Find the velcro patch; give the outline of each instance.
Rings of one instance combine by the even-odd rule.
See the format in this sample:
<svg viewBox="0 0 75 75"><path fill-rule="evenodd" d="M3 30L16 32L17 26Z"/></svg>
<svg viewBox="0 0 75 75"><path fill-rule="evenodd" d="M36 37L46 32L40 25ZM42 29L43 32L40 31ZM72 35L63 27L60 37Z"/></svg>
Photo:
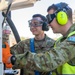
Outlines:
<svg viewBox="0 0 75 75"><path fill-rule="evenodd" d="M75 36L72 36L68 38L67 41L75 43Z"/></svg>

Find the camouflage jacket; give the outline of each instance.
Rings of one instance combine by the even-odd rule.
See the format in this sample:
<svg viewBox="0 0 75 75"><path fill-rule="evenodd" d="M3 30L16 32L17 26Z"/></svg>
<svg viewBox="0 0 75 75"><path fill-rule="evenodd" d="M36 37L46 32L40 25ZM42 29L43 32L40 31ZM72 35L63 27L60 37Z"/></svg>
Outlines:
<svg viewBox="0 0 75 75"><path fill-rule="evenodd" d="M54 40L50 38L46 35L44 39L42 40L40 40L38 41L34 39L34 45L36 53L42 53L40 52L45 53L43 52L48 51L52 48L53 48L55 40L54 42ZM16 54L22 54L28 52L26 51L30 51L30 39L26 39L28 40L24 40L20 42L16 45L15 44L12 48L11 46L11 53L15 55ZM27 67L25 66L23 67L24 73L24 75L34 75L34 69L32 67L28 66ZM48 75L47 71L46 73L41 73L41 75ZM15 65L14 69L15 68L22 68L20 67Z"/></svg>
<svg viewBox="0 0 75 75"><path fill-rule="evenodd" d="M54 48L50 50L45 52L46 53L37 53L39 54L29 52L23 53L25 54L16 55L17 61L16 59L15 65L20 67L21 68L25 66L28 67L33 68L35 71L35 69L41 71L46 72L51 71L55 69L59 66L63 65L63 64L72 60L75 65L75 58L74 60L75 54L75 42L68 41L67 35L68 36L71 32L75 31L75 24L73 25L72 26L67 33L65 37L64 35L61 41L62 42L57 45L56 44L56 48L55 46ZM75 37L75 35L71 35L74 37Z"/></svg>

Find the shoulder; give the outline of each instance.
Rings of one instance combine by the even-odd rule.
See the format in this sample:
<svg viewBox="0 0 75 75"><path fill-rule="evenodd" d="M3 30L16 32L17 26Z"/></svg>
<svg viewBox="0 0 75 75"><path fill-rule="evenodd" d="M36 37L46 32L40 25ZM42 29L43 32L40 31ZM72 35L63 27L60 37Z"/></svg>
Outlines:
<svg viewBox="0 0 75 75"><path fill-rule="evenodd" d="M19 45L28 44L30 43L30 39L26 39L24 40L23 40L18 43Z"/></svg>
<svg viewBox="0 0 75 75"><path fill-rule="evenodd" d="M55 40L47 36L46 35L46 39L45 39L47 44L51 46L53 46L55 42Z"/></svg>
<svg viewBox="0 0 75 75"><path fill-rule="evenodd" d="M75 35L73 35L67 38L67 40L68 42L73 43L75 44Z"/></svg>
<svg viewBox="0 0 75 75"><path fill-rule="evenodd" d="M46 39L49 43L50 42L54 43L55 41L55 40L47 36L46 35Z"/></svg>
<svg viewBox="0 0 75 75"><path fill-rule="evenodd" d="M73 43L75 43L75 31L73 31L70 33L69 34L67 38L67 41Z"/></svg>

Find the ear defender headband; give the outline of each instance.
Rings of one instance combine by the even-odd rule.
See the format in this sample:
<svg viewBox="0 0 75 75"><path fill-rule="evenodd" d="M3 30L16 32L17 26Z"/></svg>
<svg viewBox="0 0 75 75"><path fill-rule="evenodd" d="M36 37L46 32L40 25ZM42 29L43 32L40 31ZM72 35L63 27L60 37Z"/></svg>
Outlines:
<svg viewBox="0 0 75 75"><path fill-rule="evenodd" d="M55 13L51 14L48 14L47 17L49 23L51 23L56 16L56 19L58 23L58 24L62 25L62 26L66 24L68 20L67 11L68 9L69 11L69 8L67 4L60 2L62 3L54 4L53 4L57 9Z"/></svg>

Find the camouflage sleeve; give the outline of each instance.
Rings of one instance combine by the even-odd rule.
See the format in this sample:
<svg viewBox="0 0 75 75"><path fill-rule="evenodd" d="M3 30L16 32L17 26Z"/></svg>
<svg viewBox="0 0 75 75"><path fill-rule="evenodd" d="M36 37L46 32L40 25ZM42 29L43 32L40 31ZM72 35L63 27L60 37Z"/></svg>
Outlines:
<svg viewBox="0 0 75 75"><path fill-rule="evenodd" d="M65 40L60 44L59 45L59 46L54 48L53 50L48 51L44 53L39 53L39 54L28 52L25 53L20 55L16 55L17 60L16 61L15 65L19 66L21 68L27 66L25 67L30 67L35 70L35 69L41 71L51 71L58 67L59 66L67 62L73 58L74 58L75 54L75 43L70 42L66 40Z"/></svg>
<svg viewBox="0 0 75 75"><path fill-rule="evenodd" d="M11 53L14 54L14 55L19 53L23 51L22 50L23 46L22 48L23 43L22 46L20 41L18 44L16 44L10 48Z"/></svg>
<svg viewBox="0 0 75 75"><path fill-rule="evenodd" d="M29 48L28 45L29 47L28 43L29 45L29 40L30 39L21 41L10 48L11 54L15 54L13 55L17 54L21 54L30 49Z"/></svg>

